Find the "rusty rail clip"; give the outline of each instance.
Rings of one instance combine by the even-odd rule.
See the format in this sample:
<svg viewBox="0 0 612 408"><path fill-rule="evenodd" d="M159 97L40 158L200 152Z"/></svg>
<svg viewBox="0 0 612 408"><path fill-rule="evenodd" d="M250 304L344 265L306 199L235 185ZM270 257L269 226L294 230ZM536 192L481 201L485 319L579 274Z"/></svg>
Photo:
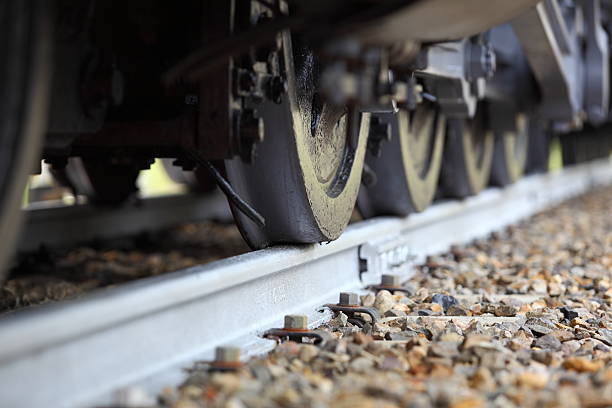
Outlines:
<svg viewBox="0 0 612 408"><path fill-rule="evenodd" d="M369 315L372 319L372 323L376 323L381 317L377 310L371 307L367 307L359 305L359 296L355 293L350 293L344 292L340 294L338 304L327 304L323 305L336 313L341 312L347 315L349 322L363 329L366 320L356 314L359 313L363 313Z"/></svg>
<svg viewBox="0 0 612 408"><path fill-rule="evenodd" d="M320 330L308 330L308 318L304 315L287 315L285 318L285 323L283 328L273 328L266 331L263 335L264 338L275 339L279 340L288 339L299 343L303 343L303 339L306 338L314 339L314 344L322 346L328 341L332 340L332 336L328 332Z"/></svg>

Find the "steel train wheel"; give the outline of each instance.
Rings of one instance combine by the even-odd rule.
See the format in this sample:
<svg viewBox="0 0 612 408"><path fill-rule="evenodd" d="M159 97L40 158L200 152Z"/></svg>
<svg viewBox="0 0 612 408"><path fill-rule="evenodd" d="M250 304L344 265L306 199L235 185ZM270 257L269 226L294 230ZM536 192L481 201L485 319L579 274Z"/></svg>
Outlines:
<svg viewBox="0 0 612 408"><path fill-rule="evenodd" d="M377 180L373 186L361 186L358 203L361 214L367 218L380 215L392 215L405 216L410 213L424 210L432 202L437 189L442 161L445 132L445 119L433 105L423 103L412 113L401 109L396 115L390 114L377 115L378 120L391 124L392 137L390 141L382 144L379 158L370 153L366 153L366 164L375 172Z"/></svg>
<svg viewBox="0 0 612 408"><path fill-rule="evenodd" d="M46 11L49 2L32 0L30 1L0 1L0 93L0 243L0 282L5 274L5 266L12 254L12 250L21 224L21 207L24 189L28 176L40 158L40 146L46 123L48 85L50 77L49 71L51 54L51 22Z"/></svg>
<svg viewBox="0 0 612 408"><path fill-rule="evenodd" d="M317 91L318 71L313 55L306 46L295 43L296 47L292 49L292 37L284 32L282 39L282 63L288 91L279 105L266 101L253 105L265 123L265 140L258 146L257 157L251 165L237 159L226 161L227 176L235 190L266 218L266 227L260 228L242 214L234 211L237 223L247 243L254 248L261 248L276 243L311 243L333 240L339 236L349 221L357 197L364 158L369 121L369 114L347 114L345 110L335 108L324 101Z"/></svg>
<svg viewBox="0 0 612 408"><path fill-rule="evenodd" d="M448 119L446 143L442 168L441 182L443 193L448 196L461 198L476 194L485 188L489 180L492 160L493 156L494 138L493 132L487 129L485 110L479 107L473 119Z"/></svg>
<svg viewBox="0 0 612 408"><path fill-rule="evenodd" d="M139 190L135 183L141 169L133 163L116 163L111 160L87 158L71 158L63 170L53 171L54 177L63 185L70 188L77 194L86 196L91 203L98 205L118 205L124 202L133 194Z"/></svg>
<svg viewBox="0 0 612 408"><path fill-rule="evenodd" d="M495 138L493 160L491 170L491 184L502 187L513 183L519 179L524 173L527 160L529 141L529 120L527 116L519 113L516 117L516 132L495 132Z"/></svg>

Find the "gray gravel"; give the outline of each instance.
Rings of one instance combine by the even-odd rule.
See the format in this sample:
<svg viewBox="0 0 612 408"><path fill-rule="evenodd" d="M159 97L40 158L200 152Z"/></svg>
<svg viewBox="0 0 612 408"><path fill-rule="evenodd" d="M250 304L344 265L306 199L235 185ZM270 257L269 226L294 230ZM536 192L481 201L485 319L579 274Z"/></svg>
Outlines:
<svg viewBox="0 0 612 408"><path fill-rule="evenodd" d="M179 408L212 407L502 407L612 407L612 218L611 213L612 187L570 201L487 238L454 248L446 254L431 257L419 267L414 278L404 284L409 293L382 291L361 296L360 304L376 308L382 316L380 322L367 321L362 328L353 325L343 313L319 329L329 331L334 339L321 346L284 342L266 357L251 359L235 372L210 371L211 365L199 363L189 370L189 378L179 388L168 388L159 396L160 406Z"/></svg>

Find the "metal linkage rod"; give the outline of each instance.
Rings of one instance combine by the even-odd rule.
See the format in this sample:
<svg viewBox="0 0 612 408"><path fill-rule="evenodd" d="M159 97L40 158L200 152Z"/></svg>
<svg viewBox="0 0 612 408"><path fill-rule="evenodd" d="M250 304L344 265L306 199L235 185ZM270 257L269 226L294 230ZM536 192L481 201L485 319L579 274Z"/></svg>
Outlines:
<svg viewBox="0 0 612 408"><path fill-rule="evenodd" d="M207 160L202 157L198 152L192 151L188 151L187 153L198 165L202 166L208 170L215 180L215 181L220 189L226 196L231 203L245 215L255 223L258 227L263 228L265 225L265 218L255 209L238 195L229 183L213 165Z"/></svg>

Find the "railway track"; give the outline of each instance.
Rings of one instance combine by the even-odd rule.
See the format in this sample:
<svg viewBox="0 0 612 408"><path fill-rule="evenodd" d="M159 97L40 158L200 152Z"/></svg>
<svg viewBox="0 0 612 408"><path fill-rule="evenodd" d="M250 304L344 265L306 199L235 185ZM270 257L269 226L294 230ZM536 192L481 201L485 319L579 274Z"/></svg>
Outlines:
<svg viewBox="0 0 612 408"><path fill-rule="evenodd" d="M265 329L282 325L283 316L293 312L307 314L312 328L332 318L331 311L318 312L321 305L337 301L339 292L360 291L365 285L378 283L382 274L393 273L407 277L413 265L424 262L426 256L445 250L452 244L466 242L504 227L562 200L601 185L612 184L612 167L608 159L567 169L559 173L530 176L503 190L492 189L467 200L440 203L422 213L403 219L381 218L353 224L341 238L328 244L271 248L94 293L82 299L14 313L0 320L0 392L4 406L76 406L111 403L113 391L132 383L157 391L162 385L178 383L183 377L182 369L196 359L210 359L214 348L221 344L239 344L248 355L259 354L271 349L274 343L259 337Z"/></svg>
<svg viewBox="0 0 612 408"><path fill-rule="evenodd" d="M17 250L24 252L35 250L42 245L49 247L62 247L98 239L110 239L125 235L131 235L146 231L157 230L185 222L215 219L228 221L231 217L225 197L219 193L205 195L196 195L192 194L151 197L113 207L98 207L87 204L77 204L68 206L58 201L45 201L32 204L25 211L25 222Z"/></svg>

